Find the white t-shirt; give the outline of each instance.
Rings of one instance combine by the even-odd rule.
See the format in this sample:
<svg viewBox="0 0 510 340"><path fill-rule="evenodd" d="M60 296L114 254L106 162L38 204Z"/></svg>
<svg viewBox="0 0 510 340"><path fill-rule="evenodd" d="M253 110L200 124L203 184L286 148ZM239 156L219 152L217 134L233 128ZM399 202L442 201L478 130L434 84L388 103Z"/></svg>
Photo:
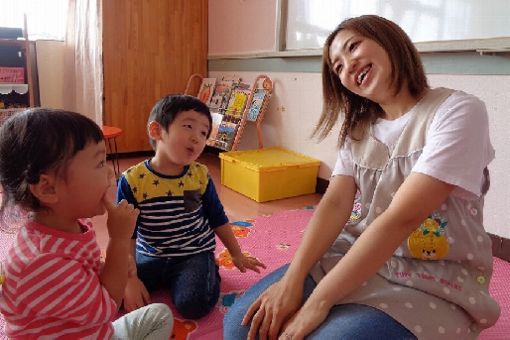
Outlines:
<svg viewBox="0 0 510 340"><path fill-rule="evenodd" d="M427 134L427 141L422 154L411 171L422 173L438 179L444 182L457 186L453 194L467 199L480 196L483 179L483 170L494 158L495 153L489 138L488 116L484 103L476 97L457 90L439 106ZM414 108L395 120L378 119L371 127L371 135L386 145L392 150L410 117L415 113ZM347 137L343 146L339 150L337 160L332 175L342 175L353 176L353 166L351 150L351 139Z"/></svg>

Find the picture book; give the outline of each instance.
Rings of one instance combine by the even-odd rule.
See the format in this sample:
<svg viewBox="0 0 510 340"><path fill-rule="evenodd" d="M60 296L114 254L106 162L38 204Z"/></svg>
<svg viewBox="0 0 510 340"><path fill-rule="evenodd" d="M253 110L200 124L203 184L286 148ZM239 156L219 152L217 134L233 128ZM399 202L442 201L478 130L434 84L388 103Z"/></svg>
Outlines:
<svg viewBox="0 0 510 340"><path fill-rule="evenodd" d="M237 130L239 124L232 121L227 121L225 118L221 123L218 129L218 132L216 137L215 146L223 150L229 151L231 148L234 141Z"/></svg>
<svg viewBox="0 0 510 340"><path fill-rule="evenodd" d="M268 95L266 90L262 89L257 89L253 94L252 100L248 110L247 116L247 120L252 121L256 121L258 117L262 110L266 100L268 99Z"/></svg>
<svg viewBox="0 0 510 340"><path fill-rule="evenodd" d="M210 146L215 146L215 141L217 137L219 127L223 119L223 115L217 112L211 112L212 119L212 123L211 132L210 136L206 143Z"/></svg>
<svg viewBox="0 0 510 340"><path fill-rule="evenodd" d="M203 78L199 91L197 95L197 98L207 105L211 104L210 103L211 98L212 98L216 83L216 78Z"/></svg>
<svg viewBox="0 0 510 340"><path fill-rule="evenodd" d="M210 101L209 106L210 110L216 112L221 111L225 109L228 103L232 89L234 85L234 79L223 79L218 81L215 87L214 93Z"/></svg>
<svg viewBox="0 0 510 340"><path fill-rule="evenodd" d="M243 113L250 94L250 89L245 89L241 87L236 87L238 88L234 89L230 97L228 104L226 108L226 114L237 116L242 116Z"/></svg>

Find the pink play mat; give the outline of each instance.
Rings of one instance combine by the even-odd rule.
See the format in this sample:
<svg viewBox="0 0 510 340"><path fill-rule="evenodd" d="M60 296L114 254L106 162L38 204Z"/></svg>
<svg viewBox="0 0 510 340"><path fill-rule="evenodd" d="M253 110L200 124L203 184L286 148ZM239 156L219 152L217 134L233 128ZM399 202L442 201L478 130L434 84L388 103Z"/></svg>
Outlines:
<svg viewBox="0 0 510 340"><path fill-rule="evenodd" d="M222 324L224 313L239 295L265 275L282 265L290 261L302 237L304 227L312 215L312 211L308 209L279 212L271 216L260 216L252 220L240 221L232 223L234 230L242 249L259 258L269 267L260 274L250 272L243 274L233 267L229 257L219 240L216 255L220 268L222 278L220 299L215 310L206 317L198 321L185 320L175 312L176 320L172 340L189 339L207 339L216 340L222 338ZM494 257L494 274L491 284L491 293L500 304L502 313L496 325L484 331L480 336L482 340L510 338L510 263ZM0 233L0 260L4 261L8 248L15 236L10 233ZM162 291L154 294L152 298L153 302L165 302L171 305L170 298ZM3 332L4 319L0 318L0 339L5 339Z"/></svg>

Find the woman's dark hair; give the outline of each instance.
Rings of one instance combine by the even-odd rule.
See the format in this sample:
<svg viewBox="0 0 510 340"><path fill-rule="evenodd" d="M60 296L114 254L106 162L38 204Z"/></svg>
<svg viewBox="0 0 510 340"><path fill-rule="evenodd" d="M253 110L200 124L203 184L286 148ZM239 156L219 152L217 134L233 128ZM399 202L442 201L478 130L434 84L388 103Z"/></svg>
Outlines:
<svg viewBox="0 0 510 340"><path fill-rule="evenodd" d="M152 109L148 119L148 124L153 121L159 123L165 130L167 132L170 125L175 119L180 112L193 110L204 115L209 120L209 129L206 137L209 138L212 127L212 117L209 108L201 101L195 97L187 95L167 95L159 100ZM155 141L150 138L150 143L153 149L155 149L156 145Z"/></svg>
<svg viewBox="0 0 510 340"><path fill-rule="evenodd" d="M343 86L338 76L334 71L330 58L330 47L337 34L343 30L349 30L375 41L387 52L391 63L391 73L392 79L391 84L396 90L395 95L406 85L411 95L417 98L429 87L423 67L417 50L407 34L395 23L382 17L374 15L366 15L344 20L327 38L323 50L322 65L323 107L321 116L313 134L321 140L327 136L338 120L340 112L343 112L344 120L342 124L338 141L340 147L343 144L347 135L357 141L362 136L368 125L382 115L382 108L376 103L353 93Z"/></svg>
<svg viewBox="0 0 510 340"><path fill-rule="evenodd" d="M61 110L35 108L20 112L6 120L0 128L0 181L3 191L2 205L0 209L2 213L7 205L14 204L26 210L36 211L43 208L38 200L32 195L29 185L39 183L40 175L51 170L55 170L59 173L64 173L68 161L72 158L89 143L93 142L98 143L104 138L100 127L92 120L80 114Z"/></svg>

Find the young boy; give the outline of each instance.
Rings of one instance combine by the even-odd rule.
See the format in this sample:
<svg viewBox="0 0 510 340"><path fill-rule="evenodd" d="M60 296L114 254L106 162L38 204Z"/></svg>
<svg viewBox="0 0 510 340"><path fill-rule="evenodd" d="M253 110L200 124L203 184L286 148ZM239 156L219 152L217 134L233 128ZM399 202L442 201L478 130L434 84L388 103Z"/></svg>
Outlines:
<svg viewBox="0 0 510 340"><path fill-rule="evenodd" d="M248 269L258 272L266 266L255 258L243 254L232 232L212 181L205 166L195 162L203 150L211 130L211 116L208 107L195 97L182 95L163 97L152 109L148 122L148 134L156 155L126 170L119 179L117 201L125 199L140 210L133 239L133 253L136 264L132 269L125 291L124 306L128 312L150 302L148 291L162 287L169 288L174 305L182 316L189 319L197 319L209 313L219 298L220 278L214 255L216 233L229 252L237 268L243 273Z"/></svg>

